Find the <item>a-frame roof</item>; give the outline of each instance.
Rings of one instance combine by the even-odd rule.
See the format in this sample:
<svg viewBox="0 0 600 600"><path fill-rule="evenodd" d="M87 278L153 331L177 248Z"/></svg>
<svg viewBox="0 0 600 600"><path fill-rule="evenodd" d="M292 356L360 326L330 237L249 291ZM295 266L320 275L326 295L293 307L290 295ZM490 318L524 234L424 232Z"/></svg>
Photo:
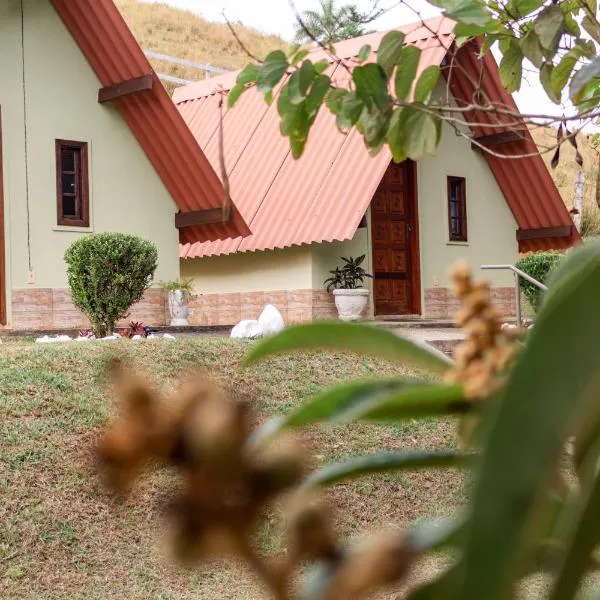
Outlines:
<svg viewBox="0 0 600 600"><path fill-rule="evenodd" d="M243 95L236 107L225 115L226 164L230 172L231 185L240 210L252 232L249 237L181 245L180 257L188 258L281 248L294 245L347 240L353 237L391 160L390 152L386 148L375 157L369 155L359 134L354 129L347 137L336 130L334 116L327 110L321 110L314 125L303 157L296 161L291 156L288 140L279 134L276 102L267 107L259 93L253 90ZM580 240L578 232L540 155L517 160L497 158L485 153L486 159L518 224L520 251L567 247ZM231 89L237 76L233 73L187 86L176 91L174 101L211 163L218 164L218 112L219 90ZM513 99L501 86L496 63L489 52L482 62L477 56L478 46L474 41L460 49L453 60L460 66L449 79L453 95L459 104L468 105L473 97L472 81L480 81L487 98L502 106L516 110ZM431 65L441 65L454 43L453 22L442 16L423 23L404 26L405 41L422 49L419 72ZM378 32L336 44L336 54L343 59L355 57L363 45L368 44L376 51L385 32ZM501 151L513 154L526 154L537 151L530 134L525 130L519 140L503 146ZM349 77L347 68L333 63L328 74L340 82ZM489 134L490 129L473 126L474 136ZM470 123L481 123L481 115L466 113ZM326 56L321 50L314 50L314 61ZM514 124L492 130L498 132L514 129ZM487 123L495 117L486 113Z"/></svg>
<svg viewBox="0 0 600 600"><path fill-rule="evenodd" d="M53 6L96 74L103 87L113 86L145 76L152 76L151 89L118 97L114 102L163 182L179 209L182 213L221 208L224 197L223 186L213 167L206 158L198 143L173 103L112 0L50 0ZM180 228L181 243L223 239L247 235L249 230L239 211L234 207L231 219L226 223Z"/></svg>

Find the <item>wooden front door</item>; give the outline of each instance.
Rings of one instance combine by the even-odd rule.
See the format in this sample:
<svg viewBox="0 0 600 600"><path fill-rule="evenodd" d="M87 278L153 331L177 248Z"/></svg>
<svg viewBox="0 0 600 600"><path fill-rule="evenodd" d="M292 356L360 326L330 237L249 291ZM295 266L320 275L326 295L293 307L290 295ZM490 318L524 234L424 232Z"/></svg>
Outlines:
<svg viewBox="0 0 600 600"><path fill-rule="evenodd" d="M385 175L372 201L372 239L375 315L415 315L420 313L419 243L416 189L416 172L415 163L410 160L399 164L392 163Z"/></svg>

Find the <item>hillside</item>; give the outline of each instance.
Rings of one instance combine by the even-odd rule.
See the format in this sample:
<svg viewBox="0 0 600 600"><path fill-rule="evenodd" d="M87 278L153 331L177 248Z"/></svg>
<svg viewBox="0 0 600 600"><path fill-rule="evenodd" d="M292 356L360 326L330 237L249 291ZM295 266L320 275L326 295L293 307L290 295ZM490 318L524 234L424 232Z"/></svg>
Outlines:
<svg viewBox="0 0 600 600"><path fill-rule="evenodd" d="M235 70L244 66L249 60L225 24L210 22L191 12L180 10L164 4L144 3L137 0L115 0L143 49L208 64L230 70ZM579 145L584 158L584 167L586 174L584 233L600 235L600 211L595 202L595 182L598 165L598 156L583 135ZM572 208L578 168L574 159L574 151L569 144L565 144L562 153L562 159L557 169L550 171L567 206ZM287 42L276 36L268 36L238 23L235 27L238 35L250 52L260 57L264 56L271 50L285 47ZM191 80L202 78L203 74L195 70L168 63L152 60L154 68L160 72ZM549 128L542 128L533 132L536 143L541 146L551 146L555 140L556 132ZM545 163L549 165L552 153L544 154Z"/></svg>
<svg viewBox="0 0 600 600"><path fill-rule="evenodd" d="M177 9L164 4L138 2L137 0L115 0L129 26L144 50L150 50L172 56L209 64L229 70L238 70L250 60L233 37L226 24L210 22L191 12ZM236 24L235 28L240 38L249 51L262 58L271 50L285 47L287 42L276 36L267 36L256 30ZM199 71L160 61L153 61L153 66L157 71L187 79L196 79L204 77Z"/></svg>

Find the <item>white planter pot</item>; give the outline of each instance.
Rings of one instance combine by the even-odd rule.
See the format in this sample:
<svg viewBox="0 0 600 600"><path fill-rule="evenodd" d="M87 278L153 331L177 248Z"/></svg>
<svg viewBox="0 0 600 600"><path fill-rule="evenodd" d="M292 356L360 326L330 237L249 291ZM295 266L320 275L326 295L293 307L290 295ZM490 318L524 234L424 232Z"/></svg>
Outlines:
<svg viewBox="0 0 600 600"><path fill-rule="evenodd" d="M340 320L345 321L352 321L359 320L364 314L367 307L369 296L369 290L362 288L357 289L335 289L333 293Z"/></svg>
<svg viewBox="0 0 600 600"><path fill-rule="evenodd" d="M190 293L182 290L176 290L168 292L168 302L171 319L170 325L173 327L180 327L189 325L188 319L189 315L189 303Z"/></svg>

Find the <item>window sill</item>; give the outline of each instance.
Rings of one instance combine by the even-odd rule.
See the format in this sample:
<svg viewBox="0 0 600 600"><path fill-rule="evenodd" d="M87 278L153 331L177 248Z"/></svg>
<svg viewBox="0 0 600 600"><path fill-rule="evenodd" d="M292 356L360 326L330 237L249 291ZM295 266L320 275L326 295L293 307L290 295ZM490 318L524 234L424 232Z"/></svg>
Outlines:
<svg viewBox="0 0 600 600"><path fill-rule="evenodd" d="M90 233L94 231L92 226L82 227L84 226L55 226L51 229L56 232L67 232L86 233Z"/></svg>
<svg viewBox="0 0 600 600"><path fill-rule="evenodd" d="M448 246L460 246L465 247L470 245L468 241L464 242L460 241L450 241L446 242L447 247Z"/></svg>

